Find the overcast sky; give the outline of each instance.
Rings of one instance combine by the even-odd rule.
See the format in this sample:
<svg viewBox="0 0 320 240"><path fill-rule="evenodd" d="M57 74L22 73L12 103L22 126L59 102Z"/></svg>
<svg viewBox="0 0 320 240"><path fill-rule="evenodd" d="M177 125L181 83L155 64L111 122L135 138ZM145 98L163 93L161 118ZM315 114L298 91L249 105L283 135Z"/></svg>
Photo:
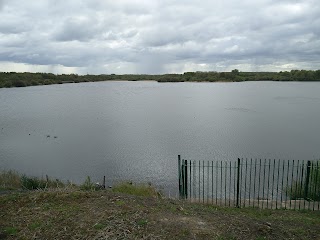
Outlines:
<svg viewBox="0 0 320 240"><path fill-rule="evenodd" d="M228 71L236 68L242 71L276 71L296 69L320 69L320 4L319 0L164 0L33 0L0 0L0 71L19 71L90 74L131 73L181 73L185 71Z"/></svg>

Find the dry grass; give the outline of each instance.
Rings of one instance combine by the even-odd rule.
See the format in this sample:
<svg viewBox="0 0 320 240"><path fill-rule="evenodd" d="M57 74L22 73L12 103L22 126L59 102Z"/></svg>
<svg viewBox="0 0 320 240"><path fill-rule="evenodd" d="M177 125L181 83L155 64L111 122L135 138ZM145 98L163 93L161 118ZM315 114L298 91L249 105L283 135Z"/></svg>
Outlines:
<svg viewBox="0 0 320 240"><path fill-rule="evenodd" d="M114 192L122 193L139 196L152 197L156 197L161 195L161 193L157 191L154 187L151 186L151 184L135 184L131 182L125 182L115 185L112 190Z"/></svg>
<svg viewBox="0 0 320 240"><path fill-rule="evenodd" d="M73 190L67 191L36 191L17 194L13 193L0 196L0 239L320 239L320 213L308 211L276 210L248 208L243 209L229 208L221 208L210 205L206 205L174 200L151 197L141 197L108 191L97 191L93 192Z"/></svg>
<svg viewBox="0 0 320 240"><path fill-rule="evenodd" d="M67 189L77 187L73 184L69 183L66 184L61 181L58 179L53 179L46 176L46 178L42 178L23 175L15 171L10 170L6 171L7 170L3 170L1 171L0 172L0 190L20 190L18 189L27 190L52 189L53 188L67 188Z"/></svg>
<svg viewBox="0 0 320 240"><path fill-rule="evenodd" d="M21 183L20 179L21 177L19 173L15 171L10 170L8 171L3 170L1 171L0 172L0 189L6 189L10 190L11 189L16 189L21 188Z"/></svg>

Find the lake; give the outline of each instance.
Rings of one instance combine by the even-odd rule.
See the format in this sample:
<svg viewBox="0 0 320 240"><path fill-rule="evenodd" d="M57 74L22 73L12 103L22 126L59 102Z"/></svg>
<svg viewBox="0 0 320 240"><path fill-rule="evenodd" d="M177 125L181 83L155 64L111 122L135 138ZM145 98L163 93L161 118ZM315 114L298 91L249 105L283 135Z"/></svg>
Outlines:
<svg viewBox="0 0 320 240"><path fill-rule="evenodd" d="M171 83L143 82L114 82L83 83L4 89L0 89L0 169L13 169L29 175L43 176L47 175L81 184L88 175L95 181L101 181L105 174L108 186L123 180L131 180L135 182L149 182L163 189L166 194L175 195L177 191L177 156L191 160L236 161L238 157L245 158L298 159L318 159L320 155L320 83L280 82L203 83Z"/></svg>

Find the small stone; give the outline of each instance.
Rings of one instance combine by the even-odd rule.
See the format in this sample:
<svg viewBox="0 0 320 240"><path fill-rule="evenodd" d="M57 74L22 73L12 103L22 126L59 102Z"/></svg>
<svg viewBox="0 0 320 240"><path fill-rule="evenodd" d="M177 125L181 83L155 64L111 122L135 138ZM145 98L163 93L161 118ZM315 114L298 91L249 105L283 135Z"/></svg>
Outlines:
<svg viewBox="0 0 320 240"><path fill-rule="evenodd" d="M181 211L185 210L180 206L176 208L178 209L177 210Z"/></svg>

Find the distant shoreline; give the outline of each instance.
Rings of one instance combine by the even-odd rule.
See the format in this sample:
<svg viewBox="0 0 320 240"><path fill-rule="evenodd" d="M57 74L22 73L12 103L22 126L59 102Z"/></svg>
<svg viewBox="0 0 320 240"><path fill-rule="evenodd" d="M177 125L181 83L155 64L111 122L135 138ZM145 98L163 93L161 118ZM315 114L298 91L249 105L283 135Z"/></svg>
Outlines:
<svg viewBox="0 0 320 240"><path fill-rule="evenodd" d="M236 69L229 72L186 72L182 74L165 74L161 75L129 74L118 75L114 74L88 75L66 74L57 75L50 73L32 73L0 72L0 88L22 87L42 85L63 84L71 83L90 82L113 81L155 81L160 83L171 82L195 82L193 83L202 82L240 82L263 81L292 82L320 82L320 70L292 70L289 72L241 72Z"/></svg>

